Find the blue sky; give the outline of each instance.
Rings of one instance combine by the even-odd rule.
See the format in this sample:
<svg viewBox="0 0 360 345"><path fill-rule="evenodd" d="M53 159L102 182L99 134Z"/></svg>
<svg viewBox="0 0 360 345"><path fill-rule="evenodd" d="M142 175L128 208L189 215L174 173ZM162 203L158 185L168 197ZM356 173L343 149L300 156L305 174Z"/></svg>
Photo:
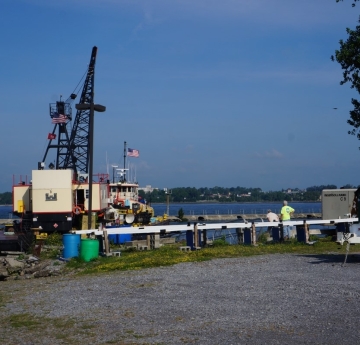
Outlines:
<svg viewBox="0 0 360 345"><path fill-rule="evenodd" d="M36 0L2 0L0 7L0 80L2 133L1 137L0 192L11 191L13 175L30 175L44 155L47 143L47 134L53 130L47 107L62 95L66 99L73 91L87 69L93 45L98 47L95 75L95 102L107 106L107 112L96 114L95 124L94 173L106 172L110 164L123 165L123 142L127 141L128 147L140 150L140 157L129 159L140 185L158 187L259 187L266 191L326 184L360 184L359 141L346 133L352 128L346 123L351 109L350 99L357 96L349 85L339 86L342 74L339 64L329 58L339 46L339 39L346 39L346 27L355 28L359 14L358 6L352 9L350 1L308 0L297 1L199 0L64 0L60 1Z"/></svg>

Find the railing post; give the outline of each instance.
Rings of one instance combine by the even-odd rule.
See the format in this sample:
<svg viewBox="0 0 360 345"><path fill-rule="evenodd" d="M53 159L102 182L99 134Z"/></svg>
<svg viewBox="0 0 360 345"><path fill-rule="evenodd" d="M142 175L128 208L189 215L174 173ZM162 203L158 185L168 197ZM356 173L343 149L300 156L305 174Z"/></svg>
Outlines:
<svg viewBox="0 0 360 345"><path fill-rule="evenodd" d="M256 245L256 229L255 224L256 223L252 222L252 245Z"/></svg>
<svg viewBox="0 0 360 345"><path fill-rule="evenodd" d="M304 224L305 238L305 242L308 243L309 241L309 227L307 223L306 224L306 220L304 220Z"/></svg>
<svg viewBox="0 0 360 345"><path fill-rule="evenodd" d="M196 222L194 225L194 241L195 243L194 248L196 249L198 246L199 241L198 240L198 226Z"/></svg>

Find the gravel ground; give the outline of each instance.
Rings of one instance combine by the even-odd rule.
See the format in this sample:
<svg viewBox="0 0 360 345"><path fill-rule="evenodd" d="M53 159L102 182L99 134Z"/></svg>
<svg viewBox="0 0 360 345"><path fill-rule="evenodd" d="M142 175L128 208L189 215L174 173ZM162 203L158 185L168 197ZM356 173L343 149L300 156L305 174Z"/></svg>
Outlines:
<svg viewBox="0 0 360 345"><path fill-rule="evenodd" d="M0 282L2 300L0 310L0 344L15 344L192 344L360 344L360 281L359 277L360 263L359 255L350 255L346 266L342 267L343 255L265 255L244 258L218 259L206 262L180 264L169 267L79 277L67 276L20 281ZM40 320L42 326L32 327L10 327L9 319L14 315L27 313L34 320Z"/></svg>

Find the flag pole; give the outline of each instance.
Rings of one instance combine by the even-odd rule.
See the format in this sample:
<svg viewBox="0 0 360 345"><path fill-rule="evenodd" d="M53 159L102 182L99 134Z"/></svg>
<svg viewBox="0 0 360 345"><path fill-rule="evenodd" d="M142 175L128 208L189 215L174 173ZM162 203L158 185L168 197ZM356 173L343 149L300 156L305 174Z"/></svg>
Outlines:
<svg viewBox="0 0 360 345"><path fill-rule="evenodd" d="M126 176L125 172L126 166L126 144L127 144L125 140L124 143L124 181L126 181Z"/></svg>

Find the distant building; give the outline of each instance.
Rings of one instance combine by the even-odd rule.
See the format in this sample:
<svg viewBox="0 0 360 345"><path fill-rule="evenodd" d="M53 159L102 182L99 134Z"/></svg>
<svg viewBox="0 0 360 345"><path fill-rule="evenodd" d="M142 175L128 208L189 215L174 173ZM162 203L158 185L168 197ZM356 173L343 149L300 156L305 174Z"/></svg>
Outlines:
<svg viewBox="0 0 360 345"><path fill-rule="evenodd" d="M152 190L158 190L158 188L152 188L151 185L147 185L144 187L139 187L138 190L141 190L145 192L146 193L150 193L154 191Z"/></svg>
<svg viewBox="0 0 360 345"><path fill-rule="evenodd" d="M282 191L287 194L297 194L303 192L305 191L303 191L298 188L293 189L289 188L288 188L284 190L282 190Z"/></svg>

